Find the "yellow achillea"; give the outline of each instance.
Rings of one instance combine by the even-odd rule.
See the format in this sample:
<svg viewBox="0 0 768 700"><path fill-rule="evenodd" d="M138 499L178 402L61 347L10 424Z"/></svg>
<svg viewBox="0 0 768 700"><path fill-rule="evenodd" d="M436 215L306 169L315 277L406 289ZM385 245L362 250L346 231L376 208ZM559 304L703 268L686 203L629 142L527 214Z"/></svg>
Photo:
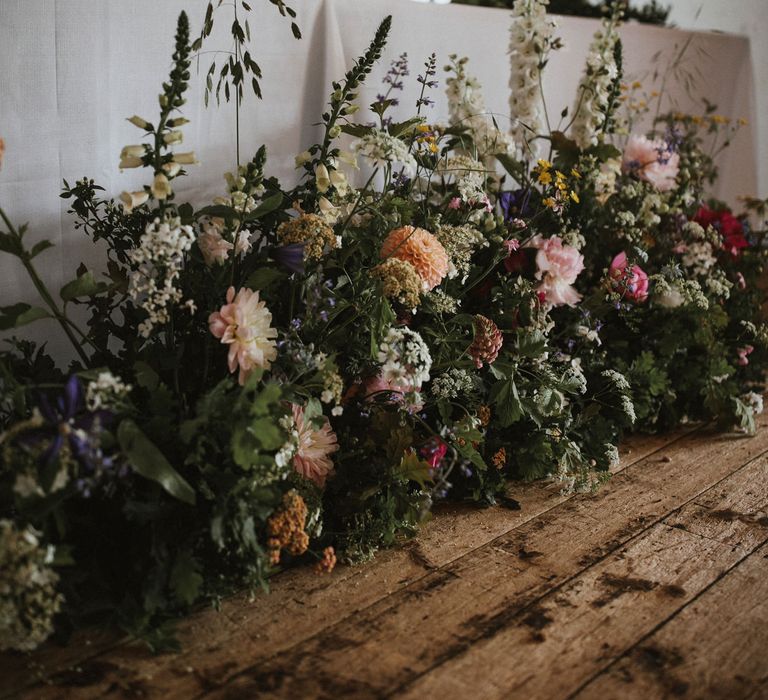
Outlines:
<svg viewBox="0 0 768 700"><path fill-rule="evenodd" d="M492 460L495 467L500 470L506 465L506 451L504 447L502 447L493 455Z"/></svg>
<svg viewBox="0 0 768 700"><path fill-rule="evenodd" d="M318 574L331 573L337 563L337 559L334 548L331 545L323 549L323 557L315 566L315 572Z"/></svg>
<svg viewBox="0 0 768 700"><path fill-rule="evenodd" d="M410 262L396 258L389 258L372 270L372 274L381 280L383 292L386 297L397 300L408 308L416 308L420 302L420 293L422 289L422 280L415 268Z"/></svg>
<svg viewBox="0 0 768 700"><path fill-rule="evenodd" d="M306 552L309 544L309 538L304 528L308 511L304 500L294 489L283 495L282 507L273 514L267 521L267 530L269 535L268 546L271 565L277 565L280 560L281 550L285 549L292 555L297 556Z"/></svg>
<svg viewBox="0 0 768 700"><path fill-rule="evenodd" d="M296 218L281 224L277 230L277 237L283 245L304 243L304 257L308 259L317 260L321 259L327 249L336 249L337 245L337 240L332 228L319 216L314 214L302 214Z"/></svg>

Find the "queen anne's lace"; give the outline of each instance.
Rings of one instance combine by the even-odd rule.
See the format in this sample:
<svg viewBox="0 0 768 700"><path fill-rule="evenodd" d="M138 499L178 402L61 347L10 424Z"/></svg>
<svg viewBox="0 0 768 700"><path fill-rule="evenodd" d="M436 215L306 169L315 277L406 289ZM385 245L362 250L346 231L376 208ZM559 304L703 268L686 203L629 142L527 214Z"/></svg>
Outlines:
<svg viewBox="0 0 768 700"><path fill-rule="evenodd" d="M382 130L375 129L363 136L354 146L356 152L373 161L375 165L388 164L392 166L399 165L403 167L406 175L412 177L416 171L417 165L415 159L404 142Z"/></svg>
<svg viewBox="0 0 768 700"><path fill-rule="evenodd" d="M407 328L399 328L391 327L380 346L377 360L382 364L381 375L394 388L407 388L418 387L429 379L432 360L428 347L422 338L418 333Z"/></svg>

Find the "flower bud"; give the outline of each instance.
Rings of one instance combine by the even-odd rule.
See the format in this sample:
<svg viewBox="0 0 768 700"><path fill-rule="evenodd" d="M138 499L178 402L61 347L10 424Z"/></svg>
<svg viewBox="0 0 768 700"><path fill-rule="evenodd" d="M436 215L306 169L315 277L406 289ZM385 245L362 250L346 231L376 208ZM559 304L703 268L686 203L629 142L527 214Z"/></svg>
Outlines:
<svg viewBox="0 0 768 700"><path fill-rule="evenodd" d="M184 117L178 117L167 121L168 126L172 128L176 128L187 124L190 120Z"/></svg>
<svg viewBox="0 0 768 700"><path fill-rule="evenodd" d="M173 161L180 164L189 165L194 165L200 162L196 159L194 151L190 152L180 153L175 153L173 157Z"/></svg>
<svg viewBox="0 0 768 700"><path fill-rule="evenodd" d="M135 115L127 119L128 121L137 127L148 131L152 129L152 125L148 122L140 117Z"/></svg>
<svg viewBox="0 0 768 700"><path fill-rule="evenodd" d="M316 167L315 175L317 190L321 193L326 193L331 184L328 171L325 165L321 163Z"/></svg>
<svg viewBox="0 0 768 700"><path fill-rule="evenodd" d="M141 157L145 154L146 146L142 144L137 145L129 145L124 147L121 151L120 156L121 158L132 157Z"/></svg>
<svg viewBox="0 0 768 700"><path fill-rule="evenodd" d="M163 140L166 145L170 145L180 143L183 141L183 133L178 130L168 132L163 135Z"/></svg>
<svg viewBox="0 0 768 700"><path fill-rule="evenodd" d="M163 200L172 194L172 189L169 181L165 174L159 173L156 174L151 187L152 195L159 200Z"/></svg>
<svg viewBox="0 0 768 700"><path fill-rule="evenodd" d="M127 155L121 157L119 165L119 169L121 170L129 168L134 168L143 166L143 162L141 158L134 156Z"/></svg>
<svg viewBox="0 0 768 700"><path fill-rule="evenodd" d="M341 131L341 127L337 125L334 125L329 131L329 136L332 140L336 138L340 135Z"/></svg>
<svg viewBox="0 0 768 700"><path fill-rule="evenodd" d="M295 156L295 167L297 168L301 167L307 163L311 161L312 157L309 151L304 151Z"/></svg>
<svg viewBox="0 0 768 700"><path fill-rule="evenodd" d="M126 213L130 213L134 208L142 205L148 200L149 194L145 191L141 191L129 192L125 191L120 194L119 198Z"/></svg>
<svg viewBox="0 0 768 700"><path fill-rule="evenodd" d="M179 163L171 161L162 165L163 170L169 178L175 177L179 173L181 169L181 165Z"/></svg>

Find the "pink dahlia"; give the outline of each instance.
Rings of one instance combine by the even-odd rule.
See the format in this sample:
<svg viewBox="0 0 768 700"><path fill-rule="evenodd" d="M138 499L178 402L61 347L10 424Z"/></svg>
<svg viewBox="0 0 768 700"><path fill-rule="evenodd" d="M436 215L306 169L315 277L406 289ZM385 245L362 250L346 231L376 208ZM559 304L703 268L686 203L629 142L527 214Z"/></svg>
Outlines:
<svg viewBox="0 0 768 700"><path fill-rule="evenodd" d="M229 345L228 363L229 371L233 374L239 366L239 383L243 385L252 371L257 368L268 369L277 356L276 342L277 330L271 327L272 316L264 302L259 300L259 292L242 287L235 296L235 287L229 287L226 297L227 303L209 316L209 327L212 334L221 339L221 343Z"/></svg>
<svg viewBox="0 0 768 700"><path fill-rule="evenodd" d="M615 281L614 285L616 289L632 300L639 303L646 301L648 296L649 282L647 274L637 264L628 269L627 257L625 252L621 252L612 260L609 270L610 277Z"/></svg>
<svg viewBox="0 0 768 700"><path fill-rule="evenodd" d="M330 426L328 419L324 417L322 427L316 428L313 423L305 418L303 407L292 403L292 413L296 430L298 434L298 447L292 461L295 471L304 477L323 487L327 478L333 474L333 463L329 455L337 451L339 447L336 435Z"/></svg>
<svg viewBox="0 0 768 700"><path fill-rule="evenodd" d="M545 302L552 306L566 305L575 306L581 299L581 295L571 286L584 268L584 259L577 249L571 246L563 244L562 240L557 235L544 240L541 236L536 236L531 241L529 246L537 249L536 259L537 269L536 278L542 281L536 291L544 294Z"/></svg>
<svg viewBox="0 0 768 700"><path fill-rule="evenodd" d="M385 259L392 257L408 262L415 268L419 275L426 291L431 290L438 285L447 274L449 269L449 259L444 247L434 235L424 229L404 226L390 232L382 245L380 257Z"/></svg>
<svg viewBox="0 0 768 700"><path fill-rule="evenodd" d="M622 162L622 170L653 185L659 191L668 191L676 187L676 180L679 170L679 155L671 150L668 144L661 139L651 140L644 136L632 135L629 140L624 150Z"/></svg>

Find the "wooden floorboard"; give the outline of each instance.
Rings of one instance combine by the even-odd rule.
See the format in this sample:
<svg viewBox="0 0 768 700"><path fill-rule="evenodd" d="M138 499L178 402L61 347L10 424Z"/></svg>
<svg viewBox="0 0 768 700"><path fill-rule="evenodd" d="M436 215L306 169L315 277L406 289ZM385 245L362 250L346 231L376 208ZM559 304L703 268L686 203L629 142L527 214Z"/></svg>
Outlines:
<svg viewBox="0 0 768 700"><path fill-rule="evenodd" d="M695 622L703 629L701 602L723 600L722 585L762 592L746 573L764 561L761 548L768 537L768 462L759 456L768 451L768 428L764 419L755 438L724 436L704 430L662 437L638 438L624 447L621 469L596 495L563 496L553 484L514 485L512 495L522 503L521 511L453 506L438 514L418 538L359 567L342 567L330 577L318 577L306 570L289 571L275 578L272 594L250 602L238 596L226 602L220 614L205 610L181 622L182 654L151 656L139 646L110 638L96 644L49 650L28 657L0 656L1 697L68 698L134 697L193 698L329 698L534 697L613 697L625 673L644 679L638 697L654 698L657 691L641 673L643 645L669 646L666 636L649 642L668 625L683 631ZM742 697L760 697L768 681L746 660ZM696 666L676 668L681 689ZM29 663L47 682L33 684ZM690 659L716 652L711 646Z"/></svg>

